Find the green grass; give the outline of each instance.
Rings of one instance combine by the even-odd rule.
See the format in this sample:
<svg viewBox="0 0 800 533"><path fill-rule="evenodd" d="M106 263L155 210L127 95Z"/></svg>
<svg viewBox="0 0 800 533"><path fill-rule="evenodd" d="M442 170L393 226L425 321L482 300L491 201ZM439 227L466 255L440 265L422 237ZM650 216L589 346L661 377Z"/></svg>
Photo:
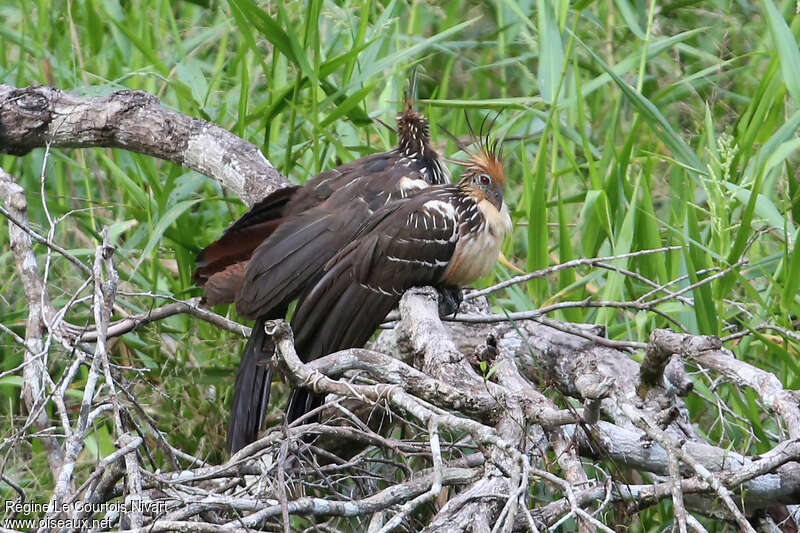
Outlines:
<svg viewBox="0 0 800 533"><path fill-rule="evenodd" d="M464 110L476 121L503 109L494 132L505 139L508 200L516 228L503 253L529 271L567 260L678 244L680 251L619 261L614 264L661 284L685 275L675 289L694 283L745 258L749 263L684 295L695 299L693 307L670 300L657 307L692 332L719 335L770 324L791 330L799 313L800 259L794 250L800 213L796 130L800 122L800 21L793 2L601 2L560 0L422 3L360 1L255 3L251 0L196 2L153 1L145 8L133 1L0 0L0 81L17 86L45 84L89 96L124 88L150 90L168 107L220 124L259 146L280 171L300 184L319 171L393 145L393 135L372 118L391 122L413 66L418 66L420 107L430 117L439 149L449 155L456 149L437 127L465 134ZM55 232L56 241L88 260L103 226L111 226L122 290L150 292L182 298L199 294L191 281L194 254L214 239L245 207L208 179L168 163L120 150L55 150L47 160L45 194L52 217L68 215ZM226 410L241 341L199 320L179 315L124 336L112 352L120 361L152 370L146 379L164 392L152 395L144 382L136 386L147 409L186 451L217 460L222 456ZM590 296L605 300L634 300L651 289L645 283L609 270L580 269L498 293L493 304L510 312ZM771 330L729 344L738 357L776 373L788 389L800 386L797 342ZM651 330L670 325L660 314L616 309L575 308L553 314L553 318L607 324L610 338L645 341ZM24 335L26 306L4 228L0 235L0 322ZM0 163L27 188L32 222L47 231L39 185L44 151L21 157L0 156ZM82 282L76 269L55 256L50 291L56 305L65 303ZM716 394L763 435L775 425L748 407L747 393L723 386ZM732 421L710 430L712 438L743 453L756 453L762 445L748 440L745 424ZM19 412L19 381L0 381L0 412L4 429ZM34 447L11 459L10 468L32 487L39 483L23 465L30 456L43 472L41 450ZM6 336L0 336L0 372L20 363L22 351ZM688 401L696 423L710 428L717 412L695 396ZM159 299L121 295L118 303L133 313L161 303ZM84 453L89 464L91 449L108 450L110 425L99 423L96 444ZM639 531L652 530L665 506L644 515ZM91 319L85 305L68 317L75 324ZM511 276L502 266L483 285ZM50 363L58 367L61 352L55 347Z"/></svg>

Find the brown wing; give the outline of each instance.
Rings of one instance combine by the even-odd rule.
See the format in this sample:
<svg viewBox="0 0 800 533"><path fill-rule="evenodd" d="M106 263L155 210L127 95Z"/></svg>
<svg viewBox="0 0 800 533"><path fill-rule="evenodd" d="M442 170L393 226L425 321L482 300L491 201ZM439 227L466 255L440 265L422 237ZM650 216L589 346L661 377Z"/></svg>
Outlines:
<svg viewBox="0 0 800 533"><path fill-rule="evenodd" d="M366 172L380 172L390 165L395 164L399 158L396 151L371 155L334 169L323 172L308 181L304 187L295 186L287 187L274 192L255 204L229 227L225 231L222 236L199 253L196 259L196 269L194 273L194 282L203 287L213 275L236 263L248 261L254 250L276 230L289 216L300 214L321 204L337 191ZM212 288L217 291L216 301L222 303L226 299L218 289ZM243 268L231 270L225 277L229 278L233 273L245 272ZM232 281L240 286L242 278ZM210 295L205 290L207 299Z"/></svg>
<svg viewBox="0 0 800 533"><path fill-rule="evenodd" d="M455 193L455 188L444 186L424 190L415 196L392 203L374 214L362 227L357 238L348 245L327 264L325 274L299 304L292 321L298 352L304 360L310 360L342 349L362 346L369 338L388 312L396 305L402 293L410 287L439 283L452 256L458 239L458 216L450 201Z"/></svg>
<svg viewBox="0 0 800 533"><path fill-rule="evenodd" d="M244 316L253 317L269 314L273 308L287 304L313 285L324 274L324 265L355 237L363 223L390 200L418 191L427 184L420 171L374 157L371 167L360 176L354 176L333 192L324 203L286 221L265 241L253 253L236 300L237 311Z"/></svg>
<svg viewBox="0 0 800 533"><path fill-rule="evenodd" d="M359 230L355 238L327 264L325 274L299 302L292 321L298 353L305 362L342 349L363 346L386 315L397 303L404 290L417 285L435 284L440 280L455 249L458 235L458 226L454 211L447 207L447 199L455 192L451 186L425 190L412 197L389 204L374 214ZM286 414L288 421L292 422L322 403L322 398L305 389L296 389L292 392Z"/></svg>

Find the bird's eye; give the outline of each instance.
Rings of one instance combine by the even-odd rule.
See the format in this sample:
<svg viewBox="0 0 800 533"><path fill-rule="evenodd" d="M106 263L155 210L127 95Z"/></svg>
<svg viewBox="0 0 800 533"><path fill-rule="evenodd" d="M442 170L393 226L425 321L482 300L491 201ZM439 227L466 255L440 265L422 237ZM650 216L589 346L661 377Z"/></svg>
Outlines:
<svg viewBox="0 0 800 533"><path fill-rule="evenodd" d="M491 179L489 175L484 173L478 176L478 182L482 185L486 186L491 184Z"/></svg>

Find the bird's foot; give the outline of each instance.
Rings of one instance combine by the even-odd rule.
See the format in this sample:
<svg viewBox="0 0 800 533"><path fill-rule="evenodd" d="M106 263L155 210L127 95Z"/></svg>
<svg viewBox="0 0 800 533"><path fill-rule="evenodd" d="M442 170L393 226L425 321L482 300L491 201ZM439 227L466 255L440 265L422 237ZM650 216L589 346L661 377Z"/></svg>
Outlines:
<svg viewBox="0 0 800 533"><path fill-rule="evenodd" d="M451 286L441 286L436 287L439 297L438 306L439 316L446 316L455 315L458 311L463 300L463 295L461 287Z"/></svg>

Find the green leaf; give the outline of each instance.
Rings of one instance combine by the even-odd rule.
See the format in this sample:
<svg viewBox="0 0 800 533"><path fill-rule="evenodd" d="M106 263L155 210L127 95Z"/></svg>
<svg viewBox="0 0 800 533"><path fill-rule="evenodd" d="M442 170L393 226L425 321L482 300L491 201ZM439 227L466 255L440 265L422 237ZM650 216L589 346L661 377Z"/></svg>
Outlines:
<svg viewBox="0 0 800 533"><path fill-rule="evenodd" d="M151 47L150 43L136 35L130 27L126 24L119 22L112 17L106 17L106 20L110 20L116 27L121 32L125 35L128 39L151 63L162 75L167 76L170 70L159 58L155 50Z"/></svg>
<svg viewBox="0 0 800 533"><path fill-rule="evenodd" d="M792 145L785 144L791 141L800 125L800 111L795 111L781 126L764 144L759 151L758 156L752 161L748 167L748 171L750 175L754 175L764 167L763 171L767 172L773 168L789 155L792 150ZM775 157L779 152L786 155L776 161Z"/></svg>
<svg viewBox="0 0 800 533"><path fill-rule="evenodd" d="M547 171L545 154L547 145L546 138L542 137L533 168L533 176L528 175L526 178L533 181L529 200L527 217L529 222L528 233L528 246L527 269L531 271L547 267L549 260L548 256L549 244L549 233L547 211ZM528 282L529 293L534 302L541 302L544 298L547 287L546 281L541 279L533 279Z"/></svg>
<svg viewBox="0 0 800 533"><path fill-rule="evenodd" d="M86 31L92 53L98 54L103 47L104 32L103 23L98 11L96 0L87 0L84 2L86 22Z"/></svg>
<svg viewBox="0 0 800 533"><path fill-rule="evenodd" d="M787 245L789 257L784 260L784 285L782 293L782 306L785 311L789 312L798 294L800 287L800 255L796 247L797 240L800 235L799 229Z"/></svg>
<svg viewBox="0 0 800 533"><path fill-rule="evenodd" d="M782 164L784 160L800 147L800 139L794 139L783 143L771 154L770 154L765 164L765 173L769 173L774 168Z"/></svg>
<svg viewBox="0 0 800 533"><path fill-rule="evenodd" d="M202 199L194 199L180 202L171 207L158 221L149 238L147 243L135 265L134 272L138 269L144 259L149 257L150 254L160 241L164 233L175 221L180 215L193 206L202 201Z"/></svg>
<svg viewBox="0 0 800 533"><path fill-rule="evenodd" d="M646 49L646 60L650 59L680 43L686 41L700 33L705 32L708 28L696 28L668 37L657 39L648 43ZM641 60L641 52L638 50L629 54L623 59L611 67L616 74L622 75L636 68ZM609 74L604 73L584 83L582 87L582 95L584 98L607 83L613 80ZM687 78L681 78L680 83L684 84Z"/></svg>
<svg viewBox="0 0 800 533"><path fill-rule="evenodd" d="M256 58L258 58L265 76L270 76L271 73L264 60L263 55L259 50L255 39L251 30L249 21L245 14L238 6L238 4L231 3L237 0L229 0L231 12L234 17L236 25L248 47L252 50Z"/></svg>
<svg viewBox="0 0 800 533"><path fill-rule="evenodd" d="M116 187L132 196L135 203L139 208L147 208L149 201L147 194L143 189L142 185L133 180L130 176L102 151L97 152L99 158L104 164L110 172L110 175Z"/></svg>
<svg viewBox="0 0 800 533"><path fill-rule="evenodd" d="M277 21L272 18L256 4L250 0L228 0L240 28L249 24L253 26L279 51L300 68L303 73L309 76L313 74L313 70L307 59L298 46ZM254 46L254 52L259 52Z"/></svg>
<svg viewBox="0 0 800 533"><path fill-rule="evenodd" d="M197 104L202 106L208 93L208 84L200 66L200 63L191 59L177 63L176 70L177 79L187 87L191 92L192 97Z"/></svg>
<svg viewBox="0 0 800 533"><path fill-rule="evenodd" d="M409 47L398 51L383 58L371 64L365 65L363 73L359 76L354 76L350 83L351 87L355 83L360 83L383 70L409 58L418 56L427 49L438 42L443 40L450 36L458 33L478 21L482 17L475 17L459 24L453 26L443 31L428 38L424 39Z"/></svg>
<svg viewBox="0 0 800 533"><path fill-rule="evenodd" d="M421 99L420 101L431 105L437 107L472 109L504 109L508 108L517 109L526 109L544 102L543 98L539 96L527 96L523 97L492 98L463 100L457 99Z"/></svg>
<svg viewBox="0 0 800 533"><path fill-rule="evenodd" d="M701 278L697 275L698 271L710 268L712 264L708 254L702 245L698 215L699 210L693 205L688 205L686 212L686 232L685 239L688 244L684 249L684 258L686 262L687 273L692 284L697 283ZM692 291L695 303L694 310L698 328L700 334L718 334L718 321L714 305L714 301L710 285L706 283L698 287Z"/></svg>
<svg viewBox="0 0 800 533"><path fill-rule="evenodd" d="M654 209L650 184L650 174L642 178L642 190L641 201L638 207L642 211L637 219L638 228L636 234L640 240L638 244L639 249L656 249L662 247L663 243L659 235L658 218ZM641 263L646 266L649 271L649 278L664 283L668 281L667 269L663 258L655 255L641 257Z"/></svg>
<svg viewBox="0 0 800 533"><path fill-rule="evenodd" d="M627 0L615 0L616 5L628 27L635 36L641 40L646 40L646 37L639 23L636 19L636 15Z"/></svg>
<svg viewBox="0 0 800 533"><path fill-rule="evenodd" d="M564 62L564 51L558 24L550 0L538 0L537 5L539 44L538 84L543 100L547 103L552 103L555 99Z"/></svg>
<svg viewBox="0 0 800 533"><path fill-rule="evenodd" d="M591 189L586 192L585 201L581 209L579 218L582 238L583 254L587 257L593 256L600 244L602 237L611 237L611 225L609 216L608 201L606 194L603 190L597 190Z"/></svg>
<svg viewBox="0 0 800 533"><path fill-rule="evenodd" d="M774 4L772 0L762 0L766 17L777 50L784 81L786 87L796 106L800 106L800 49L791 31L783 17Z"/></svg>
<svg viewBox="0 0 800 533"><path fill-rule="evenodd" d="M320 127L326 127L343 116L347 114L356 106L363 101L366 96L371 93L374 87L378 84L374 83L363 88L344 99L337 106L320 124Z"/></svg>
<svg viewBox="0 0 800 533"><path fill-rule="evenodd" d="M260 119L269 122L287 107L292 94L306 87L310 81L308 77L302 76L292 85L285 87L273 89L273 99L265 101L251 110L246 119L247 124ZM324 80L328 76L343 66L349 61L354 61L360 53L374 42L374 40L362 44L348 52L335 57L320 65L320 79ZM360 108L355 108L347 115L353 122L359 122L363 112Z"/></svg>
<svg viewBox="0 0 800 533"><path fill-rule="evenodd" d="M505 363L508 361L505 359L503 359L493 365L492 366L488 371L489 372L485 372L484 379L489 380L494 373Z"/></svg>
<svg viewBox="0 0 800 533"><path fill-rule="evenodd" d="M661 138L670 150L675 158L687 167L691 169L690 173L702 175L706 174L705 167L696 154L677 133L655 105L620 78L613 69L609 66L588 46L576 37L576 39L601 66L618 86L646 121L663 132Z"/></svg>
<svg viewBox="0 0 800 533"><path fill-rule="evenodd" d="M791 234L794 228L793 224L780 212L771 199L764 195L759 193L756 198L754 206L753 213L766 221L771 227L781 229L788 227ZM722 183L743 205L749 205L751 198L752 190L727 182Z"/></svg>
<svg viewBox="0 0 800 533"><path fill-rule="evenodd" d="M0 386L6 385L7 386L22 387L23 383L22 377L18 375L8 375L0 378Z"/></svg>
<svg viewBox="0 0 800 533"><path fill-rule="evenodd" d="M612 244L614 256L630 253L632 246L637 210L634 206L639 193L641 177L639 174L636 179L632 194L619 230L615 236ZM608 301L615 301L622 298L625 276L619 272L612 271L607 274L607 281L602 293L602 299ZM617 311L616 309L604 308L598 312L595 323L610 325ZM617 267L626 268L630 260L622 259L611 262Z"/></svg>

